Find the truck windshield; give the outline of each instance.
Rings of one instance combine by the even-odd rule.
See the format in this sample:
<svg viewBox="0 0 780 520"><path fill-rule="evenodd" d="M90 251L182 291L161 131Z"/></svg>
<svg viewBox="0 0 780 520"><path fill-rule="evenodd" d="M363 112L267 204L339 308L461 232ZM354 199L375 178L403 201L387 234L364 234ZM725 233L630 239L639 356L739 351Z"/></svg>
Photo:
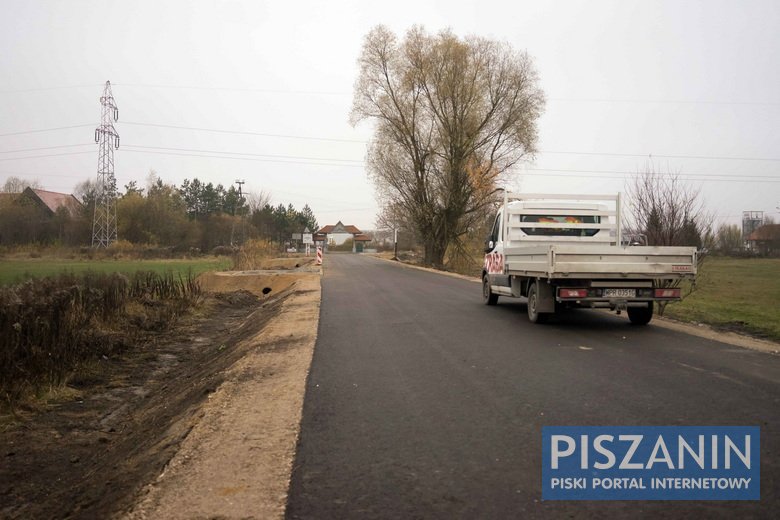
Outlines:
<svg viewBox="0 0 780 520"><path fill-rule="evenodd" d="M521 215L521 222L526 223L548 223L577 224L600 223L602 217L593 215L587 216L561 215ZM544 227L546 228L522 227L522 231L527 235L556 236L593 236L598 233L599 229L591 228L578 228L574 229L564 227L558 228Z"/></svg>

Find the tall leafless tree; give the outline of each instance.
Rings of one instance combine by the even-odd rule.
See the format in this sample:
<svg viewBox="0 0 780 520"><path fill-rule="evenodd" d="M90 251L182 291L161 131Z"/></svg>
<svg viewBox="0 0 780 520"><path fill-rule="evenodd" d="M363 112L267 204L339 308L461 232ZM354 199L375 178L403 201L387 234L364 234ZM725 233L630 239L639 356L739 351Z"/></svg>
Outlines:
<svg viewBox="0 0 780 520"><path fill-rule="evenodd" d="M13 176L8 177L0 190L0 192L9 193L21 193L28 187L35 189L42 189L42 186L37 179L32 181Z"/></svg>
<svg viewBox="0 0 780 520"><path fill-rule="evenodd" d="M652 163L648 163L645 169L641 172L627 185L626 218L624 226L629 232L646 235L647 245L662 246L696 246L700 251L698 256L699 266L705 257L704 251L713 245L712 216L707 210L705 202L698 188L685 183L678 173L662 173L657 171ZM659 287L676 287L680 285L680 280L654 281ZM659 315L663 315L666 303L658 302Z"/></svg>
<svg viewBox="0 0 780 520"><path fill-rule="evenodd" d="M743 239L741 230L739 226L735 224L723 224L718 229L716 236L716 240L717 248L720 253L728 256L740 252L743 248Z"/></svg>
<svg viewBox="0 0 780 520"><path fill-rule="evenodd" d="M678 173L662 173L657 171L652 163L648 163L645 169L632 179L627 186L627 206L625 227L632 232L643 234L647 237L647 245L674 246L693 246L702 247L705 236L709 234L712 220L699 189L684 182Z"/></svg>
<svg viewBox="0 0 780 520"><path fill-rule="evenodd" d="M516 163L534 153L537 136L536 122L544 107L544 99L532 61L527 54L516 52L506 44L478 37L459 38L448 30L429 36L422 27L413 27L401 41L385 27L379 26L367 34L359 61L360 71L355 87L351 121L354 125L367 118L375 123L375 133L368 152L368 172L375 182L379 198L395 213L401 212L419 235L425 246L425 263L441 266L449 246L482 221L503 175Z"/></svg>

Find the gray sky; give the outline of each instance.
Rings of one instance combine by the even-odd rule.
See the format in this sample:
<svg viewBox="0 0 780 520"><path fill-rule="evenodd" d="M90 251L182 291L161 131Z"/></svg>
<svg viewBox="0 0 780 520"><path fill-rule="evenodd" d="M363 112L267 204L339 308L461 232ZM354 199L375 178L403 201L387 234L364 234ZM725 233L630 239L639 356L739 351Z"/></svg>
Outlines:
<svg viewBox="0 0 780 520"><path fill-rule="evenodd" d="M101 86L110 79L120 112L121 146L115 156L118 187L134 179L143 186L151 168L164 180L178 185L187 177L228 185L245 178L244 190L270 192L274 203L310 204L321 225L338 221L372 229L378 206L362 163L372 128L367 122L353 129L348 123L357 58L366 32L381 22L401 35L414 24L422 24L431 33L450 26L459 35L475 34L505 41L533 56L549 103L539 123L539 154L533 162L517 169L513 188L529 191L602 193L625 191L625 181L645 167L651 155L656 170L676 172L700 188L717 221L739 222L742 210L762 210L779 220L780 192L780 3L775 0L705 1L484 1L425 0L382 2L356 1L69 1L3 0L0 38L0 182L12 175L39 181L45 189L69 192L78 182L95 177L97 161L94 128L99 123ZM19 133L65 127L47 132Z"/></svg>

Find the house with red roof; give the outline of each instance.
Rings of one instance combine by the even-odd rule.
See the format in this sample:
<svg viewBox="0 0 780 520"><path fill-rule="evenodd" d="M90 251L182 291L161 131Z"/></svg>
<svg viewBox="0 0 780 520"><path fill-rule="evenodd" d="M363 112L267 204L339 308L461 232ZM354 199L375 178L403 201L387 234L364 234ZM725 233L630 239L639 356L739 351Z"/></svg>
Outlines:
<svg viewBox="0 0 780 520"><path fill-rule="evenodd" d="M754 230L746 239L749 249L758 252L759 255L768 256L772 256L780 254L780 224L768 224Z"/></svg>
<svg viewBox="0 0 780 520"><path fill-rule="evenodd" d="M41 208L46 215L52 216L63 208L71 217L77 217L83 206L73 194L66 194L28 187L19 195L19 200L23 202L29 202Z"/></svg>
<svg viewBox="0 0 780 520"><path fill-rule="evenodd" d="M340 220L334 225L326 225L321 228L314 234L313 239L316 245L322 246L327 250L328 245L335 246L343 245L349 239L353 239L353 252L362 252L365 243L369 242L373 239L366 235L354 225L344 225Z"/></svg>
<svg viewBox="0 0 780 520"><path fill-rule="evenodd" d="M27 187L22 193L0 193L0 244L17 244L35 242L44 243L76 236L80 233L78 224L82 219L83 205L72 195Z"/></svg>

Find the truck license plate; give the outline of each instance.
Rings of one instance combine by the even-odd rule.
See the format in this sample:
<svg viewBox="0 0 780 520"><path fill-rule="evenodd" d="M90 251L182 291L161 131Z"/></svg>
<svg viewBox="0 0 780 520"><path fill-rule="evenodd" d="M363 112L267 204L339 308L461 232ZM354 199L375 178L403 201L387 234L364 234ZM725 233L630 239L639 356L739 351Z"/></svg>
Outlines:
<svg viewBox="0 0 780 520"><path fill-rule="evenodd" d="M604 297L617 297L634 298L636 295L636 289L624 289L604 289Z"/></svg>

